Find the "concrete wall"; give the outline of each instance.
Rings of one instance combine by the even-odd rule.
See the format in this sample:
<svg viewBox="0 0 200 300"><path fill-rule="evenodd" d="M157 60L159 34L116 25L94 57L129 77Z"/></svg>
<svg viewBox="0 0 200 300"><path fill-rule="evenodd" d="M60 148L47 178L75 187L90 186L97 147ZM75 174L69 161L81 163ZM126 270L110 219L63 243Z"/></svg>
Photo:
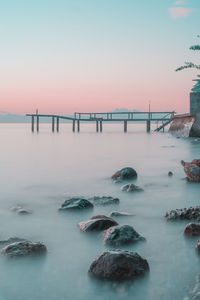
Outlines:
<svg viewBox="0 0 200 300"><path fill-rule="evenodd" d="M195 114L200 113L200 93L198 92L199 93L195 92L191 92L193 93L190 93L190 115L197 115Z"/></svg>

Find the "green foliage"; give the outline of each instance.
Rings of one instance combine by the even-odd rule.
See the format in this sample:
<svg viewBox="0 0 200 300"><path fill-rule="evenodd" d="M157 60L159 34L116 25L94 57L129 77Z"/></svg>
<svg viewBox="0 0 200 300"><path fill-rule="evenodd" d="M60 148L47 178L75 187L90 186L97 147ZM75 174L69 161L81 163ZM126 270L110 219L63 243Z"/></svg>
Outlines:
<svg viewBox="0 0 200 300"><path fill-rule="evenodd" d="M193 68L199 70L200 70L200 65L195 64L191 62L184 62L186 63L182 66L181 66L174 71L180 71L184 69ZM192 89L193 92L200 92L200 79L196 79L192 81L195 81L196 83ZM189 48L189 49L195 51L200 51L200 45L194 45ZM200 75L197 75L198 78L200 78ZM196 37L200 38L200 35L199 35Z"/></svg>

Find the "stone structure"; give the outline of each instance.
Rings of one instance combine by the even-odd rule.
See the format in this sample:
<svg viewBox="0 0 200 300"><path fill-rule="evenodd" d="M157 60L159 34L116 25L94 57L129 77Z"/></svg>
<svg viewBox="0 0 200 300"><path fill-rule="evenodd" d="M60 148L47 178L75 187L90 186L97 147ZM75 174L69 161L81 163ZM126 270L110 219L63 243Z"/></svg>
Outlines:
<svg viewBox="0 0 200 300"><path fill-rule="evenodd" d="M197 115L195 114L200 113L200 92L191 92L190 95L190 115Z"/></svg>
<svg viewBox="0 0 200 300"><path fill-rule="evenodd" d="M169 129L169 132L173 134L178 136L189 137L200 137L200 92L191 92L190 95L190 113L181 115L176 115L173 119L173 120Z"/></svg>

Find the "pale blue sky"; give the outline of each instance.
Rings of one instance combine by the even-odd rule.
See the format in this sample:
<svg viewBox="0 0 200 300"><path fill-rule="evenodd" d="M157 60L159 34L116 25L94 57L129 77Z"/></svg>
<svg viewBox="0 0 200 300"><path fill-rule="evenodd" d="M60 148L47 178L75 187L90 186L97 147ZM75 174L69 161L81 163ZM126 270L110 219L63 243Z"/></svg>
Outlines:
<svg viewBox="0 0 200 300"><path fill-rule="evenodd" d="M23 113L31 110L38 106L44 111L70 112L74 110L89 110L108 110L121 107L144 109L150 99L156 110L173 108L179 111L186 111L188 107L188 94L192 85L192 80L197 72L191 70L175 74L174 69L186 60L197 60L197 54L188 50L189 46L198 42L197 36L200 32L200 0L188 0L181 4L175 4L175 1L163 0L145 0L141 1L129 0L19 0L0 0L0 56L1 54L0 65L1 110L6 110ZM171 18L169 8L186 8L192 12L184 17Z"/></svg>

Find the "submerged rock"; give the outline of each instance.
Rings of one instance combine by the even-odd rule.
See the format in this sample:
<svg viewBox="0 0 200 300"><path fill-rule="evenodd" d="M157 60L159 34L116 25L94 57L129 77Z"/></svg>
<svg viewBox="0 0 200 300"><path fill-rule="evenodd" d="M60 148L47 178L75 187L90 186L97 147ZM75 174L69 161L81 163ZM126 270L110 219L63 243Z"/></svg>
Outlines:
<svg viewBox="0 0 200 300"><path fill-rule="evenodd" d="M95 205L106 205L115 204L119 204L120 200L118 198L114 198L109 196L101 196L103 197L97 196L93 196L95 197L89 198L89 202L90 201Z"/></svg>
<svg viewBox="0 0 200 300"><path fill-rule="evenodd" d="M200 252L200 240L197 240L197 242L195 248L198 252L199 254Z"/></svg>
<svg viewBox="0 0 200 300"><path fill-rule="evenodd" d="M137 173L133 168L129 167L126 167L118 171L113 175L112 176L111 178L115 180L126 180L133 179L137 178Z"/></svg>
<svg viewBox="0 0 200 300"><path fill-rule="evenodd" d="M184 232L184 234L191 236L200 236L200 224L190 223L186 225Z"/></svg>
<svg viewBox="0 0 200 300"><path fill-rule="evenodd" d="M179 209L172 210L166 213L165 218L168 220L184 219L189 220L195 220L200 221L200 206L196 206L198 207L191 207L187 208Z"/></svg>
<svg viewBox="0 0 200 300"><path fill-rule="evenodd" d="M17 207L13 207L10 209L18 214L26 215L27 214L31 214L32 212L33 211L24 208L20 206L15 206Z"/></svg>
<svg viewBox="0 0 200 300"><path fill-rule="evenodd" d="M79 209L93 208L93 204L90 201L86 200L87 199L73 197L73 198L66 200L64 202L59 209L61 211L72 209L74 210Z"/></svg>
<svg viewBox="0 0 200 300"><path fill-rule="evenodd" d="M185 173L186 173L188 181L193 182L200 182L200 171L199 160L193 160L191 163L185 162L182 159L181 164L183 165Z"/></svg>
<svg viewBox="0 0 200 300"><path fill-rule="evenodd" d="M193 287L189 292L188 295L183 298L183 300L200 300L200 275L197 275L196 277L196 281L194 286Z"/></svg>
<svg viewBox="0 0 200 300"><path fill-rule="evenodd" d="M134 214L133 213L125 212L112 211L109 215L111 217L118 217L122 216L121 217L125 216L129 217L127 216L133 216Z"/></svg>
<svg viewBox="0 0 200 300"><path fill-rule="evenodd" d="M123 280L132 278L140 276L145 274L145 272L149 270L149 266L147 260L143 259L140 255L135 252L126 251L120 250L113 250L109 251L106 251L100 254L92 263L90 267L88 272L93 276L100 278L112 280Z"/></svg>
<svg viewBox="0 0 200 300"><path fill-rule="evenodd" d="M145 191L143 189L136 185L132 184L127 184L121 187L122 192L123 191L130 192L138 192Z"/></svg>
<svg viewBox="0 0 200 300"><path fill-rule="evenodd" d="M110 228L106 230L104 237L104 242L109 245L117 246L136 242L140 240L145 240L145 238L140 235L136 232L132 226L126 225L122 225L124 226L118 226L110 227Z"/></svg>
<svg viewBox="0 0 200 300"><path fill-rule="evenodd" d="M30 242L27 241L23 242L17 242L10 244L6 246L1 250L1 254L10 257L27 256L31 255L35 255L44 254L47 250L46 246L42 243L38 242Z"/></svg>
<svg viewBox="0 0 200 300"><path fill-rule="evenodd" d="M88 220L87 221L79 222L78 225L79 229L85 232L90 231L98 231L107 229L112 226L118 225L118 223L113 219L109 217L102 215L97 215L99 216L94 216Z"/></svg>

